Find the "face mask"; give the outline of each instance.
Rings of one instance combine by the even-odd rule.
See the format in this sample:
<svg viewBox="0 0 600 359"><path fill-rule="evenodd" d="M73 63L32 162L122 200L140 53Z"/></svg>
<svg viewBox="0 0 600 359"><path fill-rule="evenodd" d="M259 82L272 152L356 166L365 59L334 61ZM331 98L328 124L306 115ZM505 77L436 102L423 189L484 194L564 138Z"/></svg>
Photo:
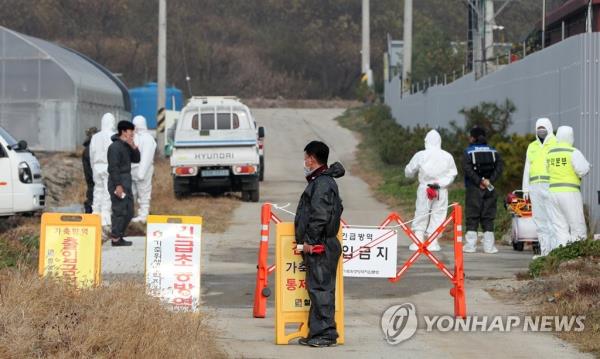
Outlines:
<svg viewBox="0 0 600 359"><path fill-rule="evenodd" d="M537 137L541 139L545 139L547 137L548 133L549 132L545 129L539 129L536 131Z"/></svg>
<svg viewBox="0 0 600 359"><path fill-rule="evenodd" d="M305 177L307 177L313 172L310 168L306 167L306 164L304 160L303 163L303 168Z"/></svg>

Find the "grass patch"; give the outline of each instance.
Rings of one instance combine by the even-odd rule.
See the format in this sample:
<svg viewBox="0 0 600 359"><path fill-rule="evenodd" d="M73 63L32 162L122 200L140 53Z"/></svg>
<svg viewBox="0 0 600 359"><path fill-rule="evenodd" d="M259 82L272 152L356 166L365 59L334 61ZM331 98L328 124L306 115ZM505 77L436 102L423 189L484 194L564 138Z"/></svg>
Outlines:
<svg viewBox="0 0 600 359"><path fill-rule="evenodd" d="M39 242L39 217L32 217L12 216L14 217L0 218L0 270L9 267L28 268L37 266Z"/></svg>
<svg viewBox="0 0 600 359"><path fill-rule="evenodd" d="M559 269L562 263L579 258L589 258L592 260L596 260L600 259L600 241L596 241L590 239L582 241L577 241L555 249L546 256L537 258L530 263L529 268L529 272L532 277L537 277L541 275L547 275L556 273Z"/></svg>
<svg viewBox="0 0 600 359"><path fill-rule="evenodd" d="M557 336L574 344L580 350L594 354L596 357L600 357L600 300L600 257L586 255L573 259L568 259L576 252L580 250L575 247L583 248L584 253L597 255L598 244L591 246L582 242L580 245L569 248L564 248L559 257L555 252L551 260L540 266L540 261L533 261L537 264L532 267L540 267L539 275L518 290L518 300L522 303L532 304L535 308L532 314L549 316L574 316L585 315L584 325L585 329L581 332L558 332Z"/></svg>
<svg viewBox="0 0 600 359"><path fill-rule="evenodd" d="M165 310L157 300L146 295L143 283L121 282L90 290L75 291L60 282L40 279L33 271L4 270L0 272L0 357L7 358L42 357L59 357L64 358L81 357L140 358L224 358L224 354L216 347L214 333L208 326L206 314L176 313Z"/></svg>

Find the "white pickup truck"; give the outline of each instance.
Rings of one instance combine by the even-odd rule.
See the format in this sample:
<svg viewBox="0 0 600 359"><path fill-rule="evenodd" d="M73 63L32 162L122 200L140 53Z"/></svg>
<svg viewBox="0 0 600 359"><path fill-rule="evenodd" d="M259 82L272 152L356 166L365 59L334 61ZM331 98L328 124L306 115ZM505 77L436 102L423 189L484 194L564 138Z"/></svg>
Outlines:
<svg viewBox="0 0 600 359"><path fill-rule="evenodd" d="M257 126L249 108L234 97L193 97L182 110L176 125L170 162L172 168L174 192L178 198L194 192L204 192L212 194L219 194L225 192L241 192L243 201L258 202L261 167L261 156L259 146L264 137L264 128Z"/></svg>
<svg viewBox="0 0 600 359"><path fill-rule="evenodd" d="M45 205L46 189L42 182L42 177L40 164L31 152L27 150L27 143L24 141L16 141L7 131L0 127L0 216L7 216L19 213L33 213L43 210Z"/></svg>

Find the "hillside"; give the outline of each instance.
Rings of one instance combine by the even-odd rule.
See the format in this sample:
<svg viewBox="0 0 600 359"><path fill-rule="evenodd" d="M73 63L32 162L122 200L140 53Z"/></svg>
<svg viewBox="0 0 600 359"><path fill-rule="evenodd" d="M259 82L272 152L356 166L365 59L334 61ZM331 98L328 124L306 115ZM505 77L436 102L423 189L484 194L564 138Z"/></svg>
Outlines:
<svg viewBox="0 0 600 359"><path fill-rule="evenodd" d="M326 98L339 97L352 98L360 72L360 44L361 2L356 0L177 0L168 2L168 80L188 93L234 94L247 97ZM120 74L130 88L155 79L158 0L114 0L92 1L64 0L3 0L0 4L0 24L26 34L54 41L82 52ZM415 40L414 78L461 69L465 56L450 53L450 41L466 41L466 2L462 0L417 0L415 4L414 36ZM371 0L372 65L376 76L381 76L381 60L387 32L397 39L402 35L403 2L396 0ZM513 0L496 22L506 27L499 41L519 41L533 28L541 13L541 1ZM550 8L563 1L548 0ZM187 74L191 79L189 88L185 80Z"/></svg>

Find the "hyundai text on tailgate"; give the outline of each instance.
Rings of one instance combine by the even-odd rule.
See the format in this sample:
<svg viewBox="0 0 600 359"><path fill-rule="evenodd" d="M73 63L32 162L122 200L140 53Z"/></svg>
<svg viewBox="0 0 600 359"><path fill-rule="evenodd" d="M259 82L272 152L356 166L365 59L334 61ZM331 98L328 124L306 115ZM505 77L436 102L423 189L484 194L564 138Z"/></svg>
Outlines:
<svg viewBox="0 0 600 359"><path fill-rule="evenodd" d="M178 198L196 192L215 194L226 192L241 192L242 200L257 202L259 198L259 178L261 162L259 152L259 136L264 134L264 129L257 127L249 108L233 97L193 97L182 110L175 129L173 149L170 159L172 169L174 192Z"/></svg>

